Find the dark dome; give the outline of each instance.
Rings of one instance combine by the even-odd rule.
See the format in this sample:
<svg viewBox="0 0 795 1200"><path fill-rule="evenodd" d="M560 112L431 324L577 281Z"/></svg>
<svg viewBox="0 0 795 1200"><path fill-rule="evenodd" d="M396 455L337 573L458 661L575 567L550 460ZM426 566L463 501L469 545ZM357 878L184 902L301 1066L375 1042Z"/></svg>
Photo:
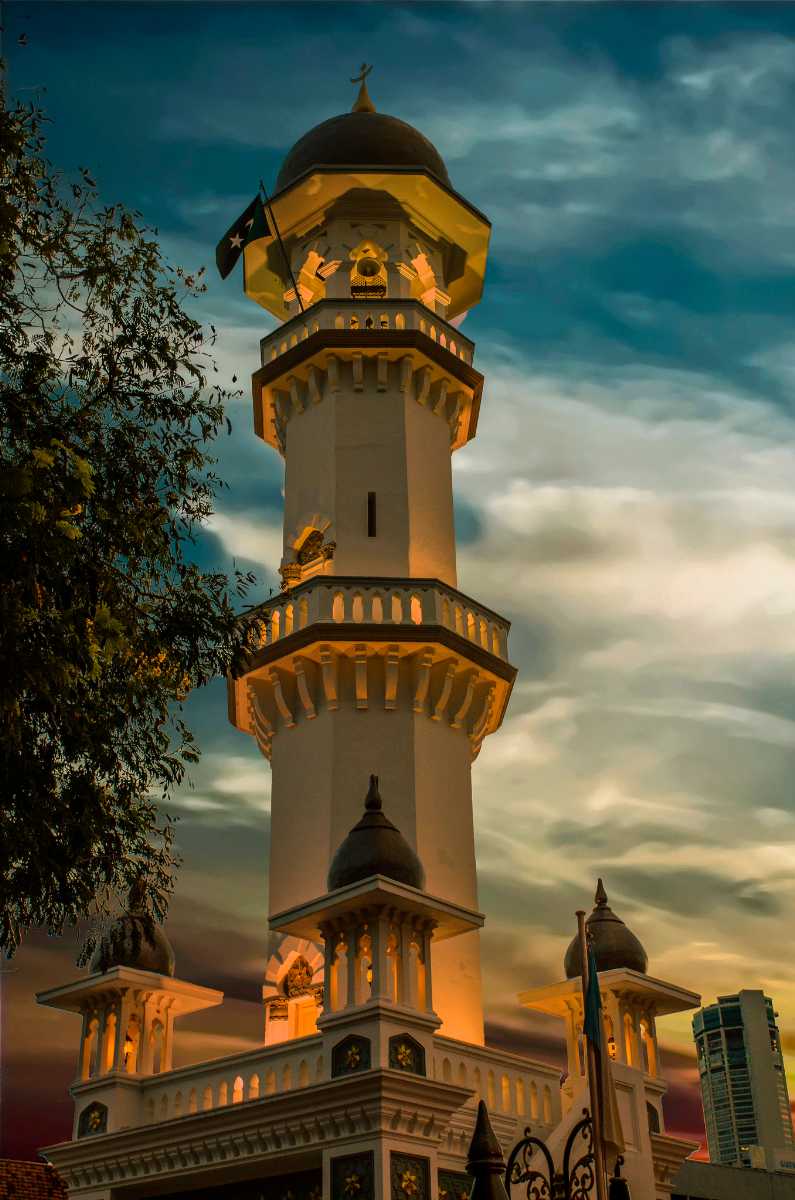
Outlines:
<svg viewBox="0 0 795 1200"><path fill-rule="evenodd" d="M369 791L365 800L365 813L337 849L329 870L327 884L329 892L379 874L400 883L419 889L423 889L425 880L422 864L414 851L396 827L384 814L376 776L371 775Z"/></svg>
<svg viewBox="0 0 795 1200"><path fill-rule="evenodd" d="M175 958L173 950L163 930L142 907L139 887L133 884L128 902L128 912L114 920L98 944L90 962L90 971L94 973L107 971L116 966L123 966L168 976L175 976Z"/></svg>
<svg viewBox="0 0 795 1200"><path fill-rule="evenodd" d="M614 913L608 905L606 893L601 879L598 879L594 909L585 922L591 938L598 971L606 971L619 968L629 969L646 974L648 966L647 954L640 941ZM579 939L576 935L569 946L565 956L564 968L567 979L583 974Z"/></svg>
<svg viewBox="0 0 795 1200"><path fill-rule="evenodd" d="M395 117L373 111L359 110L333 117L316 126L301 137L287 154L276 181L276 191L282 191L312 168L333 167L415 168L429 171L449 188L450 180L442 158L429 140L415 128Z"/></svg>

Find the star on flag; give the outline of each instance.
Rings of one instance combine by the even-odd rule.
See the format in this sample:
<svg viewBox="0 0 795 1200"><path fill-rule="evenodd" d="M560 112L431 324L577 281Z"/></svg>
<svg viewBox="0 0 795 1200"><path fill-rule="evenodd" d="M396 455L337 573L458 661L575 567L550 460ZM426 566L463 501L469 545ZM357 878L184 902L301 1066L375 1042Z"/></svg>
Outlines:
<svg viewBox="0 0 795 1200"><path fill-rule="evenodd" d="M261 197L257 195L233 224L218 244L216 251L216 263L221 277L226 278L234 268L239 258L253 242L273 236Z"/></svg>

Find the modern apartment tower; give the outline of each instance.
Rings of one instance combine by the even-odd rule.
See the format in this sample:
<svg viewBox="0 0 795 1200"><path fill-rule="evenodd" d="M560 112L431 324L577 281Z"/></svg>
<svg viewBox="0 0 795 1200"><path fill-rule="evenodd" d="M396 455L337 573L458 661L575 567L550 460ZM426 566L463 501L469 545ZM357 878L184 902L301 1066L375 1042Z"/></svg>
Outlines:
<svg viewBox="0 0 795 1200"><path fill-rule="evenodd" d="M775 1167L781 1154L793 1158L793 1130L780 1037L772 1000L758 990L741 990L739 994L719 997L717 1002L698 1011L693 1020L709 1152L712 1162L734 1165Z"/></svg>

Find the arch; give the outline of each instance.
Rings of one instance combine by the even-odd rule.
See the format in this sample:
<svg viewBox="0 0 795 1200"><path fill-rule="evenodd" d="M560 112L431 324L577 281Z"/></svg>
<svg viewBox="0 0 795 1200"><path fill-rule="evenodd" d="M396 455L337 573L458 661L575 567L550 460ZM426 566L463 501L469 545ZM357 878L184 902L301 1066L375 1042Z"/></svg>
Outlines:
<svg viewBox="0 0 795 1200"><path fill-rule="evenodd" d="M405 328L405 318L403 312L398 312L395 316L395 328L401 330Z"/></svg>
<svg viewBox="0 0 795 1200"><path fill-rule="evenodd" d="M294 616L294 607L292 603L288 603L285 608L284 613L284 636L288 636L293 632Z"/></svg>
<svg viewBox="0 0 795 1200"><path fill-rule="evenodd" d="M288 349L286 340L283 340L280 344L279 350L281 354L285 353Z"/></svg>
<svg viewBox="0 0 795 1200"><path fill-rule="evenodd" d="M312 324L312 333L316 333L319 332L320 328L318 321L314 320Z"/></svg>
<svg viewBox="0 0 795 1200"><path fill-rule="evenodd" d="M211 1110L213 1106L212 1093L212 1089L210 1085L207 1085L204 1089L202 1103L202 1109L205 1111Z"/></svg>
<svg viewBox="0 0 795 1200"><path fill-rule="evenodd" d="M501 1104L503 1111L507 1113L511 1111L511 1090L510 1079L508 1075L503 1073L501 1077Z"/></svg>
<svg viewBox="0 0 795 1200"><path fill-rule="evenodd" d="M364 322L364 327L369 330L373 328L374 324L373 317L368 313Z"/></svg>
<svg viewBox="0 0 795 1200"><path fill-rule="evenodd" d="M481 617L479 623L480 644L484 649L488 649L489 644L488 641L488 628L485 618Z"/></svg>
<svg viewBox="0 0 795 1200"><path fill-rule="evenodd" d="M272 611L270 624L271 632L271 642L278 640L280 636L281 614L280 608Z"/></svg>
<svg viewBox="0 0 795 1200"><path fill-rule="evenodd" d="M239 1075L236 1076L233 1085L232 1102L234 1104L243 1102L244 1088L243 1078Z"/></svg>
<svg viewBox="0 0 795 1200"><path fill-rule="evenodd" d="M533 1119L537 1119L539 1111L538 1092L536 1081L531 1081L530 1086L530 1114Z"/></svg>
<svg viewBox="0 0 795 1200"><path fill-rule="evenodd" d="M456 632L462 635L464 631L463 620L463 611L461 606L457 602L454 606L454 627Z"/></svg>
<svg viewBox="0 0 795 1200"><path fill-rule="evenodd" d="M640 1023L640 1033L642 1062L643 1070L648 1074L655 1077L657 1073L656 1054L656 1049L654 1037L649 1021L644 1017Z"/></svg>
<svg viewBox="0 0 795 1200"><path fill-rule="evenodd" d="M291 1064L288 1063L284 1065L282 1073L282 1091L290 1091L292 1084L292 1071Z"/></svg>
<svg viewBox="0 0 795 1200"><path fill-rule="evenodd" d="M344 318L342 314L338 312L335 318L335 328L340 329L344 328Z"/></svg>
<svg viewBox="0 0 795 1200"><path fill-rule="evenodd" d="M275 1071L272 1069L268 1069L265 1078L265 1095L272 1095L276 1093L277 1087L277 1081Z"/></svg>
<svg viewBox="0 0 795 1200"><path fill-rule="evenodd" d="M487 1076L487 1105L490 1109L494 1109L496 1105L496 1085L494 1072L489 1069Z"/></svg>
<svg viewBox="0 0 795 1200"><path fill-rule="evenodd" d="M194 1114L197 1112L197 1096L196 1087L190 1089L188 1104L188 1114Z"/></svg>
<svg viewBox="0 0 795 1200"><path fill-rule="evenodd" d="M419 595L413 594L410 600L410 615L412 623L418 625L422 623L423 614L422 613L422 605Z"/></svg>
<svg viewBox="0 0 795 1200"><path fill-rule="evenodd" d="M522 1078L517 1078L515 1085L515 1097L516 1111L519 1116L526 1112L526 1096L525 1083Z"/></svg>
<svg viewBox="0 0 795 1200"><path fill-rule="evenodd" d="M420 318L419 325L420 331L424 333L426 332L426 321L422 318Z"/></svg>
<svg viewBox="0 0 795 1200"><path fill-rule="evenodd" d="M358 315L352 314L349 320L349 327L352 329L359 329L359 322Z"/></svg>
<svg viewBox="0 0 795 1200"><path fill-rule="evenodd" d="M299 1065L298 1082L299 1087L303 1088L309 1086L310 1081L309 1068L306 1060L301 1060Z"/></svg>
<svg viewBox="0 0 795 1200"><path fill-rule="evenodd" d="M476 1100L479 1101L482 1097L482 1080L480 1068L475 1067L473 1073L473 1088Z"/></svg>
<svg viewBox="0 0 795 1200"><path fill-rule="evenodd" d="M492 653L496 656L501 656L502 651L499 632L496 626L492 626L491 641L491 647Z"/></svg>
<svg viewBox="0 0 795 1200"><path fill-rule="evenodd" d="M258 1074L254 1073L250 1078L247 1091L247 1099L251 1100L259 1098L260 1080Z"/></svg>
<svg viewBox="0 0 795 1200"><path fill-rule="evenodd" d="M167 1119L168 1115L168 1099L167 1094L163 1093L160 1102L160 1119L163 1120Z"/></svg>
<svg viewBox="0 0 795 1200"><path fill-rule="evenodd" d="M156 1109L154 1097L149 1097L146 1102L145 1111L146 1123L150 1124L155 1122Z"/></svg>
<svg viewBox="0 0 795 1200"><path fill-rule="evenodd" d="M630 1066L634 1065L632 1038L632 1019L629 1012L625 1012L623 1019L626 1063Z"/></svg>
<svg viewBox="0 0 795 1200"><path fill-rule="evenodd" d="M432 324L429 331L431 339L435 341L437 340L437 331L435 325Z"/></svg>
<svg viewBox="0 0 795 1200"><path fill-rule="evenodd" d="M345 621L345 598L343 592L336 592L333 597L332 606L332 618L334 622L339 623Z"/></svg>
<svg viewBox="0 0 795 1200"><path fill-rule="evenodd" d="M457 355L458 351L457 346L455 340L451 339L449 345L449 350L453 355Z"/></svg>
<svg viewBox="0 0 795 1200"><path fill-rule="evenodd" d="M155 1019L152 1024L149 1039L149 1043L151 1050L151 1065L152 1074L159 1074L164 1068L164 1042L165 1032L164 1027L160 1019Z"/></svg>
<svg viewBox="0 0 795 1200"><path fill-rule="evenodd" d="M271 348L271 352L270 356L272 362L278 355L277 347L274 344Z"/></svg>
<svg viewBox="0 0 795 1200"><path fill-rule="evenodd" d="M351 618L354 623L362 623L364 620L364 602L361 593L356 592L352 599L352 613Z"/></svg>
<svg viewBox="0 0 795 1200"><path fill-rule="evenodd" d="M476 634L475 615L471 610L467 610L466 617L466 635L468 639L474 642L476 639Z"/></svg>
<svg viewBox="0 0 795 1200"><path fill-rule="evenodd" d="M448 1083L452 1083L452 1067L449 1059L445 1057L442 1063L442 1077L444 1082Z"/></svg>
<svg viewBox="0 0 795 1200"><path fill-rule="evenodd" d="M649 1133L661 1133L661 1125L659 1113L657 1109L651 1102L646 1101L646 1110Z"/></svg>
<svg viewBox="0 0 795 1200"><path fill-rule="evenodd" d="M218 1106L224 1106L228 1104L228 1086L225 1080L219 1084L218 1091Z"/></svg>
<svg viewBox="0 0 795 1200"><path fill-rule="evenodd" d="M92 1017L89 1021L83 1043L81 1070L82 1079L88 1078L95 1073L96 1065L96 1051L99 1023L97 1017Z"/></svg>
<svg viewBox="0 0 795 1200"><path fill-rule="evenodd" d="M309 604L307 596L301 596L298 605L298 625L301 630L307 626L309 617Z"/></svg>
<svg viewBox="0 0 795 1200"><path fill-rule="evenodd" d="M552 1120L552 1108L551 1091L549 1085L545 1085L543 1092L543 1119L546 1124L551 1124Z"/></svg>
<svg viewBox="0 0 795 1200"><path fill-rule="evenodd" d="M296 346L298 340L297 335L294 333L290 336L289 343L290 348Z"/></svg>
<svg viewBox="0 0 795 1200"><path fill-rule="evenodd" d="M459 1086L467 1086L467 1070L465 1062L461 1061L458 1068L458 1082Z"/></svg>
<svg viewBox="0 0 795 1200"><path fill-rule="evenodd" d="M371 607L371 620L375 623L379 624L383 622L383 600L380 594L376 593L372 598Z"/></svg>
<svg viewBox="0 0 795 1200"><path fill-rule="evenodd" d="M324 1072L324 1060L323 1055L319 1055L316 1061L315 1074L316 1081L322 1081Z"/></svg>
<svg viewBox="0 0 795 1200"><path fill-rule="evenodd" d="M178 1117L182 1115L182 1094L181 1090L178 1090L175 1095L174 1100L174 1111L173 1113L174 1117Z"/></svg>
<svg viewBox="0 0 795 1200"><path fill-rule="evenodd" d="M379 318L379 324L381 328L389 328L389 313L382 313Z"/></svg>
<svg viewBox="0 0 795 1200"><path fill-rule="evenodd" d="M440 331L439 339L439 343L441 346L446 348L447 344L447 339L445 333L442 331Z"/></svg>
<svg viewBox="0 0 795 1200"><path fill-rule="evenodd" d="M302 340L308 338L309 334L309 330L307 325L305 324L302 328L301 336Z"/></svg>
<svg viewBox="0 0 795 1200"><path fill-rule="evenodd" d="M102 1068L105 1073L110 1071L114 1068L117 1019L115 1012L111 1011L106 1014L103 1041Z"/></svg>
<svg viewBox="0 0 795 1200"><path fill-rule="evenodd" d="M393 623L402 623L403 619L403 611L402 598L397 594L393 593L391 597L391 602L390 606L391 610L391 619Z"/></svg>

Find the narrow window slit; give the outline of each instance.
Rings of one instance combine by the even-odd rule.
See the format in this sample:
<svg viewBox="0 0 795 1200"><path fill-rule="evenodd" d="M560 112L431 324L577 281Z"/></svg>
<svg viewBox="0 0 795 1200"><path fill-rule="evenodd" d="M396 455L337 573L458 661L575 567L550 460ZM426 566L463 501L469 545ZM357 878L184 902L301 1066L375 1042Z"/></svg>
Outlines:
<svg viewBox="0 0 795 1200"><path fill-rule="evenodd" d="M367 507L367 521L368 537L376 537L376 493L372 491L368 492Z"/></svg>

